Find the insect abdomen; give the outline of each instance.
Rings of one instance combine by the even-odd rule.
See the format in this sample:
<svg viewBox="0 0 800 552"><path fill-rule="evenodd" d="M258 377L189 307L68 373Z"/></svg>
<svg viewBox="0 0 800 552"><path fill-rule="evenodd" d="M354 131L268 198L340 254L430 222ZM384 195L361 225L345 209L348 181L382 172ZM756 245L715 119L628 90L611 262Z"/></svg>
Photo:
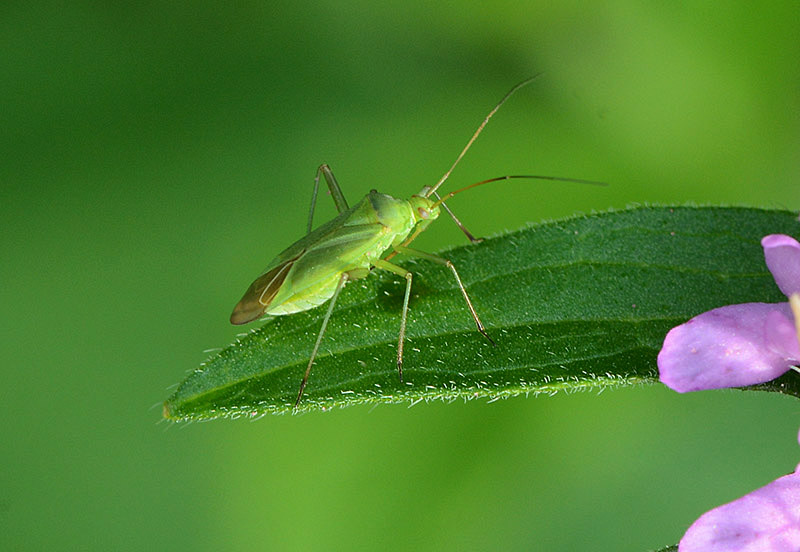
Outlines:
<svg viewBox="0 0 800 552"><path fill-rule="evenodd" d="M292 314L308 310L316 307L326 302L333 294L340 278L339 273L332 276L321 280L312 285L272 305L266 309L265 314L274 315L281 315Z"/></svg>

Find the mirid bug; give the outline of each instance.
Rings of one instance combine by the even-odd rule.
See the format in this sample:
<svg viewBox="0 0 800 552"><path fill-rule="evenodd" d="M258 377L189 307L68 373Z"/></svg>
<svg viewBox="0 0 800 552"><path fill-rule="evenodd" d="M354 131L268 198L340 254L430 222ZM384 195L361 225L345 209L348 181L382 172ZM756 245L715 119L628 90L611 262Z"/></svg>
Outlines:
<svg viewBox="0 0 800 552"><path fill-rule="evenodd" d="M408 199L398 199L372 190L354 206L349 206L329 166L324 164L319 167L315 177L306 235L279 254L250 286L234 309L229 321L236 325L248 323L267 315L286 315L309 310L330 301L298 391L295 408L299 405L328 323L340 292L348 281L366 277L373 268L384 269L402 277L406 280L397 347L397 370L402 382L403 351L409 300L413 277L412 273L388 261L399 253L425 258L447 267L453 275L479 332L494 345L476 311L454 265L448 259L410 248L409 244L439 216L441 206L473 243L482 241L473 237L443 202L468 189L488 183L510 179L522 178L591 183L595 182L559 177L531 175L514 175L495 178L475 183L440 197L437 192L497 110L520 88L535 79L537 75L514 86L487 115L450 168L433 187L427 186ZM319 188L320 174L324 177L339 214L332 220L312 231L313 216Z"/></svg>

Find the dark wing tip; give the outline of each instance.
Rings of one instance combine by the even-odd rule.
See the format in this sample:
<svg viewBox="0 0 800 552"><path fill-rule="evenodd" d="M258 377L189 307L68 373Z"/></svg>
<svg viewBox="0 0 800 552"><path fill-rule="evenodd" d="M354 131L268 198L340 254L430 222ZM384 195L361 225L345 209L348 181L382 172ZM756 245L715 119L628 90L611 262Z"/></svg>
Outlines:
<svg viewBox="0 0 800 552"><path fill-rule="evenodd" d="M265 306L256 301L250 300L245 296L235 307L230 317L231 324L236 325L242 325L253 321L259 318L264 314Z"/></svg>
<svg viewBox="0 0 800 552"><path fill-rule="evenodd" d="M232 325L241 325L251 322L263 316L266 310L280 289L295 261L303 255L303 250L297 256L279 264L264 274L258 277L250 286L234 309L230 319Z"/></svg>

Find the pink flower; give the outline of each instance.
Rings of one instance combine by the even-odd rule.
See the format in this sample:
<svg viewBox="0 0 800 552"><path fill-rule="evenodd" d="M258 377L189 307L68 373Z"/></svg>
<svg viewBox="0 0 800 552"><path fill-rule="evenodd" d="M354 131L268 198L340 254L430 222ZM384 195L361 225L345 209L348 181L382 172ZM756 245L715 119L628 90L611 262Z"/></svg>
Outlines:
<svg viewBox="0 0 800 552"><path fill-rule="evenodd" d="M800 465L794 472L779 479L736 500L707 512L694 522L679 543L679 552L795 552L800 550Z"/></svg>
<svg viewBox="0 0 800 552"><path fill-rule="evenodd" d="M681 392L753 385L774 379L800 363L800 243L786 235L772 234L762 239L766 263L781 291L790 298L788 303L751 303L726 306L706 312L671 330L667 335L658 357L660 380L675 391Z"/></svg>

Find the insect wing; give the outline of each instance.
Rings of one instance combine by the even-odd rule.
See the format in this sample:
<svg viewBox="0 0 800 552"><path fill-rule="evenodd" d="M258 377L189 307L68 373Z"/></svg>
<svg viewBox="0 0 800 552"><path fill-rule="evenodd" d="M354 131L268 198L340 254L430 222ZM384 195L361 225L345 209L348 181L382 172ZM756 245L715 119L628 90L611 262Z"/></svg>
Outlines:
<svg viewBox="0 0 800 552"><path fill-rule="evenodd" d="M276 257L250 286L235 307L229 321L235 325L245 324L261 317L273 302L276 295L283 285L287 276L297 260L301 258L307 249L317 243L342 224L342 220L351 212L346 211L327 223L314 230L290 246Z"/></svg>
<svg viewBox="0 0 800 552"><path fill-rule="evenodd" d="M274 314L285 314L307 310L324 302L330 297L333 288L330 282L335 282L343 272L368 265L363 256L365 252L374 249L381 225L375 223L374 211L365 197L361 202L306 235L279 254L250 286L234 309L229 321L235 325L245 324L261 317L272 307ZM360 257L363 262L356 262Z"/></svg>
<svg viewBox="0 0 800 552"><path fill-rule="evenodd" d="M261 317L279 291L295 262L303 255L302 250L299 255L280 264L257 278L250 286L236 306L230 318L230 322L235 325L245 324Z"/></svg>
<svg viewBox="0 0 800 552"><path fill-rule="evenodd" d="M373 259L385 249L386 236L380 231L383 227L379 224L342 226L326 236L316 244L309 246L292 267L267 313L272 314L287 314L307 310L323 304L331 297L342 274L348 272L354 279L354 271L360 274L366 275Z"/></svg>

